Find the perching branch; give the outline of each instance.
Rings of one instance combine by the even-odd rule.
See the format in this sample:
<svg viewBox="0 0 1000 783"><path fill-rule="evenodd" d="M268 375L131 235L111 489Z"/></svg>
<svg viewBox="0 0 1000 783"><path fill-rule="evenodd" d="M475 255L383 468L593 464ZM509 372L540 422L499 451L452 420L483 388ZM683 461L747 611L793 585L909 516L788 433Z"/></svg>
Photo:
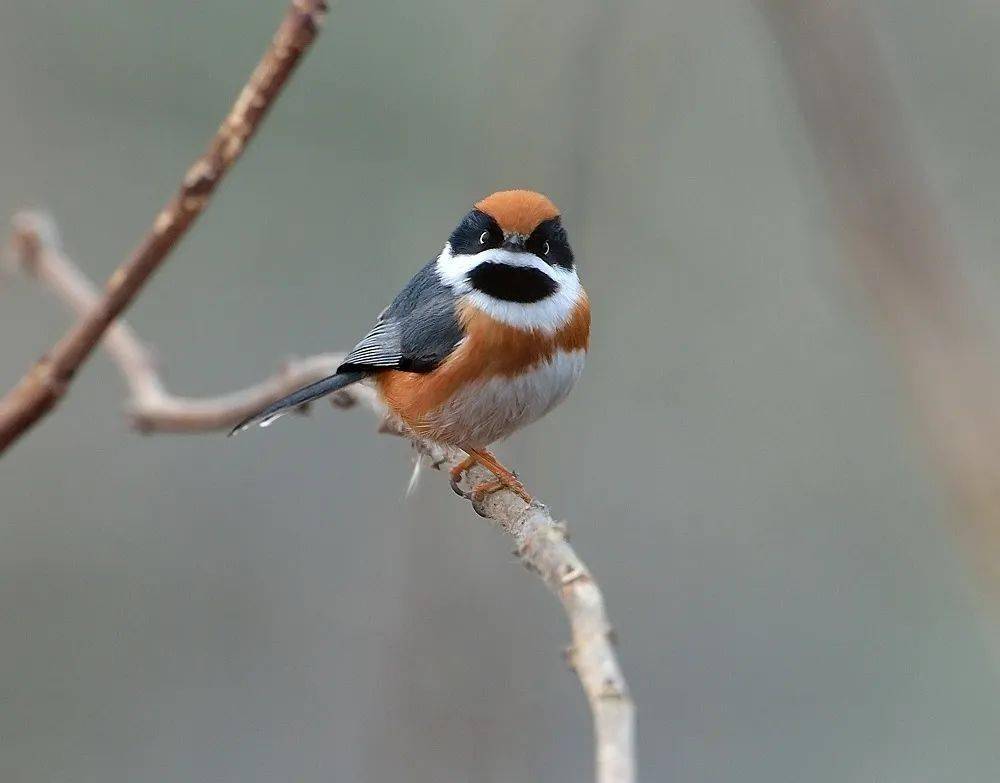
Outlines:
<svg viewBox="0 0 1000 783"><path fill-rule="evenodd" d="M537 573L561 602L569 620L573 640L567 658L584 688L593 718L597 783L635 783L634 707L614 649L614 640L601 591L588 569L568 543L565 524L556 521L542 504L527 505L513 493L504 491L473 504L476 511L514 539L517 556L531 570ZM222 397L197 399L175 397L166 390L149 353L126 322L118 319L107 331L102 342L125 380L130 393L129 411L134 426L145 432L200 432L225 429L295 388L331 373L339 363L340 355L322 355L290 362L279 374L255 386ZM24 212L15 218L12 246L14 260L27 273L39 280L76 312L89 312L98 295L91 283L61 249L53 223L46 217ZM382 418L381 431L408 437L401 424L385 418L385 411L371 388L358 384L335 394L332 401L340 408L362 403ZM419 452L439 468L457 465L465 455L430 443L413 441ZM467 472L466 479L470 486L493 478L478 466Z"/></svg>
<svg viewBox="0 0 1000 783"><path fill-rule="evenodd" d="M270 45L202 156L190 167L177 193L159 213L149 231L129 258L109 278L102 296L82 314L79 320L0 402L0 455L54 407L63 396L75 373L96 347L117 316L125 310L202 212L221 180L240 156L302 57L316 38L326 10L326 0L293 0ZM113 342L121 346L125 332L120 329Z"/></svg>
<svg viewBox="0 0 1000 783"><path fill-rule="evenodd" d="M998 354L982 323L972 315L974 308L921 171L909 154L901 113L859 8L849 0L758 0L775 34L827 184L831 206L844 241L845 256L867 290L898 354L904 375L941 466L969 523L958 527L993 597L1000 598L1000 387L995 360Z"/></svg>

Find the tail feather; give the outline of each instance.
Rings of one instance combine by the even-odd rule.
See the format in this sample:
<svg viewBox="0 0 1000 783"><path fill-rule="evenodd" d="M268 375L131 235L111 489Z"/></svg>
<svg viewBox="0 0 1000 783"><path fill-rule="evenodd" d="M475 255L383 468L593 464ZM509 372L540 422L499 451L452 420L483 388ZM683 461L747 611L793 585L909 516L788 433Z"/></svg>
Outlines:
<svg viewBox="0 0 1000 783"><path fill-rule="evenodd" d="M340 372L306 386L272 403L262 410L237 424L230 432L230 436L247 429L257 422L264 428L289 410L325 396L344 388L365 378L369 373L358 371Z"/></svg>

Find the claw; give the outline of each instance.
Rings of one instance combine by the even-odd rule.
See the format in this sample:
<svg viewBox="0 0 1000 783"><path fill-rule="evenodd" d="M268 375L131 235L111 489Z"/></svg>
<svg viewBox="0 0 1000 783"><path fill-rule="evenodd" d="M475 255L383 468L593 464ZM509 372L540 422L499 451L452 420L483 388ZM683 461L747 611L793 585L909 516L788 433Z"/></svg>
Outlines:
<svg viewBox="0 0 1000 783"><path fill-rule="evenodd" d="M459 485L460 478L456 479L453 474L449 483L452 490L459 496L465 499L472 500L472 495L464 491Z"/></svg>
<svg viewBox="0 0 1000 783"><path fill-rule="evenodd" d="M471 499L471 495L462 490L459 484L463 479L465 471L472 467L476 462L474 457L470 456L450 469L450 484L453 491L458 495L466 499Z"/></svg>

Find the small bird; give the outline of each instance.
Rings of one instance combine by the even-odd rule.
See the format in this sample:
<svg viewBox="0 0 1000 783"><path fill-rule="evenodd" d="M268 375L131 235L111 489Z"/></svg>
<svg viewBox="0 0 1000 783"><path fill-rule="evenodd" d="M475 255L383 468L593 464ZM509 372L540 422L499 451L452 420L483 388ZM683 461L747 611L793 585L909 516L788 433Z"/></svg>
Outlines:
<svg viewBox="0 0 1000 783"><path fill-rule="evenodd" d="M440 254L415 274L332 375L280 399L234 427L233 434L258 422L264 427L286 411L370 378L386 408L401 420L414 436L463 450L468 458L451 470L451 486L462 495L458 485L467 470L478 463L497 479L474 486L472 496L477 499L506 488L530 503L532 499L516 475L503 466L487 447L546 414L566 397L583 370L590 329L590 302L581 284L558 209L548 197L525 189L497 192L476 203L455 228Z"/></svg>

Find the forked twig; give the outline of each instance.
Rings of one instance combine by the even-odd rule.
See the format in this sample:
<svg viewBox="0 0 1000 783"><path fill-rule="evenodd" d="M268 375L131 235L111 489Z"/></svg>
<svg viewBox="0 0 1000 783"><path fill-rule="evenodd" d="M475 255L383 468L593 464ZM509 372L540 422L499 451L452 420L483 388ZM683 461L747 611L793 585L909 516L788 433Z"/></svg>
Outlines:
<svg viewBox="0 0 1000 783"><path fill-rule="evenodd" d="M79 320L0 402L0 455L53 407L63 396L75 373L97 346L105 332L134 299L204 209L221 180L240 156L302 57L316 38L326 11L326 0L293 0L266 51L206 150L188 170L177 193L159 213L150 229L129 258L110 276L102 296L82 314Z"/></svg>

